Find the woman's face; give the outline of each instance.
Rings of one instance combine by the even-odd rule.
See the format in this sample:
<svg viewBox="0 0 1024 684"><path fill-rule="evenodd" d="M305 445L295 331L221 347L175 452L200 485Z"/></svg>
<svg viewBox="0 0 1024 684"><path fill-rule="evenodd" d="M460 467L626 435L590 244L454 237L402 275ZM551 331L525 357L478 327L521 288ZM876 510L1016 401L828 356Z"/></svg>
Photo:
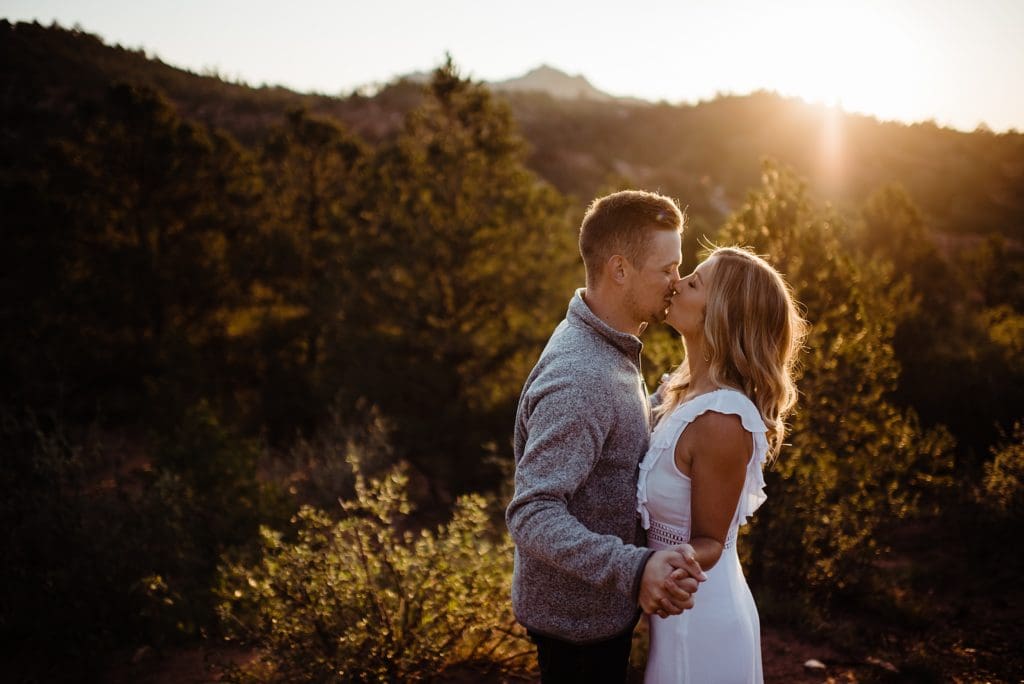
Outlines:
<svg viewBox="0 0 1024 684"><path fill-rule="evenodd" d="M677 294L673 297L666 321L671 327L684 336L690 336L699 335L703 328L707 295L707 289L710 285L714 269L715 257L711 257L696 267L693 272L680 280L675 288Z"/></svg>

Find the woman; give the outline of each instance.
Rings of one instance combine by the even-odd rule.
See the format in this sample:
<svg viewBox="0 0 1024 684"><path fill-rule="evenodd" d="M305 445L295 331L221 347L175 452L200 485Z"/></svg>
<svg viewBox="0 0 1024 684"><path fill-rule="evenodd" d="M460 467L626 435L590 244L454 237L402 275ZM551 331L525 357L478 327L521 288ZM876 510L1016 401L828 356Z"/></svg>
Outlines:
<svg viewBox="0 0 1024 684"><path fill-rule="evenodd" d="M676 616L651 615L651 642L645 681L649 683L680 682L762 682L762 673L758 614L740 565L736 547L737 532L765 499L762 465L778 451L784 436L784 419L794 405L797 394L792 377L795 357L807 330L785 282L766 261L741 248L718 248L692 273L679 282L666 321L683 336L687 361L662 385L650 447L640 467L638 506L651 548L662 549L688 542L707 577L695 597L695 607Z"/></svg>

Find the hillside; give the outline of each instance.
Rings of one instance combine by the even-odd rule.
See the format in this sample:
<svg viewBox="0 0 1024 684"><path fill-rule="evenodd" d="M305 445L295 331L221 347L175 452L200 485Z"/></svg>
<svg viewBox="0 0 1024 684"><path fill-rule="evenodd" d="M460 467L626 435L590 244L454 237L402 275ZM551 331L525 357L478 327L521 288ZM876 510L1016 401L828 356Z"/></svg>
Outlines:
<svg viewBox="0 0 1024 684"><path fill-rule="evenodd" d="M957 236L1000 233L1017 241L1024 237L1024 136L1019 133L962 132L925 123L909 126L836 111L763 92L680 106L608 99L582 79L545 67L527 76L494 86L507 101L530 148L529 165L561 191L576 195L582 202L607 187L629 185L656 188L683 200L693 217L714 223L742 200L746 189L757 183L761 157L774 157L808 179L817 194L841 206L857 204L879 186L897 182L907 189L935 231ZM42 112L58 110L84 98L96 97L110 81L146 83L165 93L184 116L228 131L246 145L255 142L289 110L302 106L314 114L338 118L358 134L371 140L391 136L401 125L402 116L420 100L420 85L400 79L371 96L355 93L342 97L298 93L279 87L253 87L174 68L139 51L106 45L100 38L81 31L4 21L0 26L1 81L4 112L17 111L20 103ZM578 84L590 95L568 99L517 87L541 80Z"/></svg>

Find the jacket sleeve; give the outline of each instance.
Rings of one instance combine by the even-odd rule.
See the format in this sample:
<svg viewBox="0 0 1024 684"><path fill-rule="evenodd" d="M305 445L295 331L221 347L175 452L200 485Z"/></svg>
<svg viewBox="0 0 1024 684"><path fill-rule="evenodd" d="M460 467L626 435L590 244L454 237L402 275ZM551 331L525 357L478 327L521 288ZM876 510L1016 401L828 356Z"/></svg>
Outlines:
<svg viewBox="0 0 1024 684"><path fill-rule="evenodd" d="M515 493L506 513L506 521L512 537L520 553L541 561L594 586L611 587L635 600L645 564L653 551L627 544L616 536L599 534L588 529L569 510L569 501L591 474L612 424L614 409L589 384L562 378L548 383L539 378L525 397L519 421L525 421L525 441L515 474Z"/></svg>

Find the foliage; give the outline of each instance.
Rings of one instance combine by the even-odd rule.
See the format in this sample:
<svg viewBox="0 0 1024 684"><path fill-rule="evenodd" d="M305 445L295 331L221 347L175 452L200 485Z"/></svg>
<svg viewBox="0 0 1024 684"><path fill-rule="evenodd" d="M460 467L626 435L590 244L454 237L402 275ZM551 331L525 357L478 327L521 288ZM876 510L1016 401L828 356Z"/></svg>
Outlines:
<svg viewBox="0 0 1024 684"><path fill-rule="evenodd" d="M94 654L125 634L110 629L119 623L129 586L138 573L123 552L137 541L130 526L136 510L102 489L89 492L90 472L102 458L100 450L77 447L64 430L36 417L5 414L0 455L0 520L6 557L0 569L0 639L7 659L24 653L33 658L40 644L49 643L52 659L77 658L85 671L97 666ZM102 573L93 572L94 567L104 568ZM109 600L116 595L120 602Z"/></svg>
<svg viewBox="0 0 1024 684"><path fill-rule="evenodd" d="M358 454L361 473L368 477L378 476L395 464L396 458L390 439L393 428L376 407L364 404L354 408L358 419L345 418L354 412L351 408L344 411L336 406L331 406L328 419L310 436L300 435L284 450L264 455L260 462L261 477L268 481L278 483L300 502L318 508L334 507L339 497L351 498L355 491L355 477L349 461ZM422 498L413 486L412 497Z"/></svg>
<svg viewBox="0 0 1024 684"><path fill-rule="evenodd" d="M912 513L919 493L948 472L952 441L943 430L922 430L912 412L898 410L886 399L898 380L899 369L893 353L892 339L896 322L905 314L906 281L892 281L892 266L881 260L857 260L838 240L846 229L839 215L813 207L805 186L793 173L766 162L761 185L724 226L717 241L753 246L786 276L811 325L799 380L800 404L792 422L790 439L768 476L769 501L752 530L749 557L752 578L784 593L827 595L855 585L879 552L877 531L883 522Z"/></svg>
<svg viewBox="0 0 1024 684"><path fill-rule="evenodd" d="M1024 301L1019 295L1018 277L1019 265L1000 237L993 237L951 260L940 253L935 236L927 230L925 220L905 190L897 186L885 186L872 195L861 210L861 221L846 243L868 259L890 261L906 282L907 313L897 318L892 344L902 371L892 397L897 403L914 408L926 424L945 424L959 441L957 474L968 489L977 479L987 446L1017 417L1017 408L1024 399L1021 388L1024 378L1022 323L1018 309ZM942 390L936 391L936 373L942 376Z"/></svg>
<svg viewBox="0 0 1024 684"><path fill-rule="evenodd" d="M272 130L260 148L260 176L269 200L263 203L258 241L253 251L260 274L245 308L235 311L233 318L239 343L255 345L255 359L262 382L257 421L268 428L274 437L290 436L296 426L308 427L321 420L339 389L347 384L346 367L357 352L352 343L362 279L371 265L367 261L368 238L361 225L369 195L368 168L371 163L369 149L334 120L315 118L302 110L291 111L284 125ZM287 383L293 391L277 391Z"/></svg>
<svg viewBox="0 0 1024 684"><path fill-rule="evenodd" d="M258 482L256 470L261 448L254 441L241 438L222 425L206 403L201 403L187 412L181 425L159 444L156 462L159 469L182 489L176 500L181 508L175 518L183 518L175 536L189 539L197 548L197 557L203 559L204 568L211 569L214 557L226 548L242 543L254 536L258 523L267 516L284 518L287 504L274 483Z"/></svg>
<svg viewBox="0 0 1024 684"><path fill-rule="evenodd" d="M259 644L263 661L252 668L235 670L233 681L419 681L460 668L505 668L522 664L524 633L514 625L507 594L511 571L512 546L507 535L494 535L486 500L477 494L459 498L450 521L435 532L410 529L407 476L401 467L368 482L351 459L356 475L354 499L342 502L343 518L336 522L324 511L304 506L293 519L295 542L268 528L261 529L262 557L256 563L234 562L222 567L220 618L237 637Z"/></svg>
<svg viewBox="0 0 1024 684"><path fill-rule="evenodd" d="M461 78L450 61L435 71L422 105L410 114L398 139L378 152L376 200L364 228L378 240L372 268L364 272L360 290L362 317L352 331L362 363L353 365L351 381L388 415L395 417L395 447L432 480L432 485L457 492L488 486L496 474L482 463L481 451L509 456L507 434L522 378L527 374L537 352L562 312L580 273L565 200L523 166L523 144L516 133L509 111L483 87Z"/></svg>
<svg viewBox="0 0 1024 684"><path fill-rule="evenodd" d="M0 444L0 517L7 551L0 577L0 634L10 656L40 657L58 671L71 660L87 670L100 666L112 647L145 643L157 645L195 637L213 618L212 586L217 555L252 538L259 521L282 519L283 501L270 486L255 483L255 448L220 426L204 405L190 412L158 458L149 458L150 444L113 442L102 433L77 433L58 420L5 414Z"/></svg>
<svg viewBox="0 0 1024 684"><path fill-rule="evenodd" d="M247 172L247 155L229 139L182 120L162 97L148 89L119 84L111 86L99 101L82 103L64 135L49 137L41 149L31 151L3 180L2 189L14 245L25 254L3 281L4 321L21 329L32 344L19 337L4 336L4 373L17 381L13 401L47 410L60 404L76 418L92 418L98 404L114 420L145 416L146 398L165 407L154 413L175 419L222 378L224 330L220 312L238 301L246 285L234 247L246 226L255 191Z"/></svg>
<svg viewBox="0 0 1024 684"><path fill-rule="evenodd" d="M982 504L1000 516L1015 519L1018 523L1024 520L1024 423L1016 422L1009 439L991 449L993 460L985 465L980 499Z"/></svg>

